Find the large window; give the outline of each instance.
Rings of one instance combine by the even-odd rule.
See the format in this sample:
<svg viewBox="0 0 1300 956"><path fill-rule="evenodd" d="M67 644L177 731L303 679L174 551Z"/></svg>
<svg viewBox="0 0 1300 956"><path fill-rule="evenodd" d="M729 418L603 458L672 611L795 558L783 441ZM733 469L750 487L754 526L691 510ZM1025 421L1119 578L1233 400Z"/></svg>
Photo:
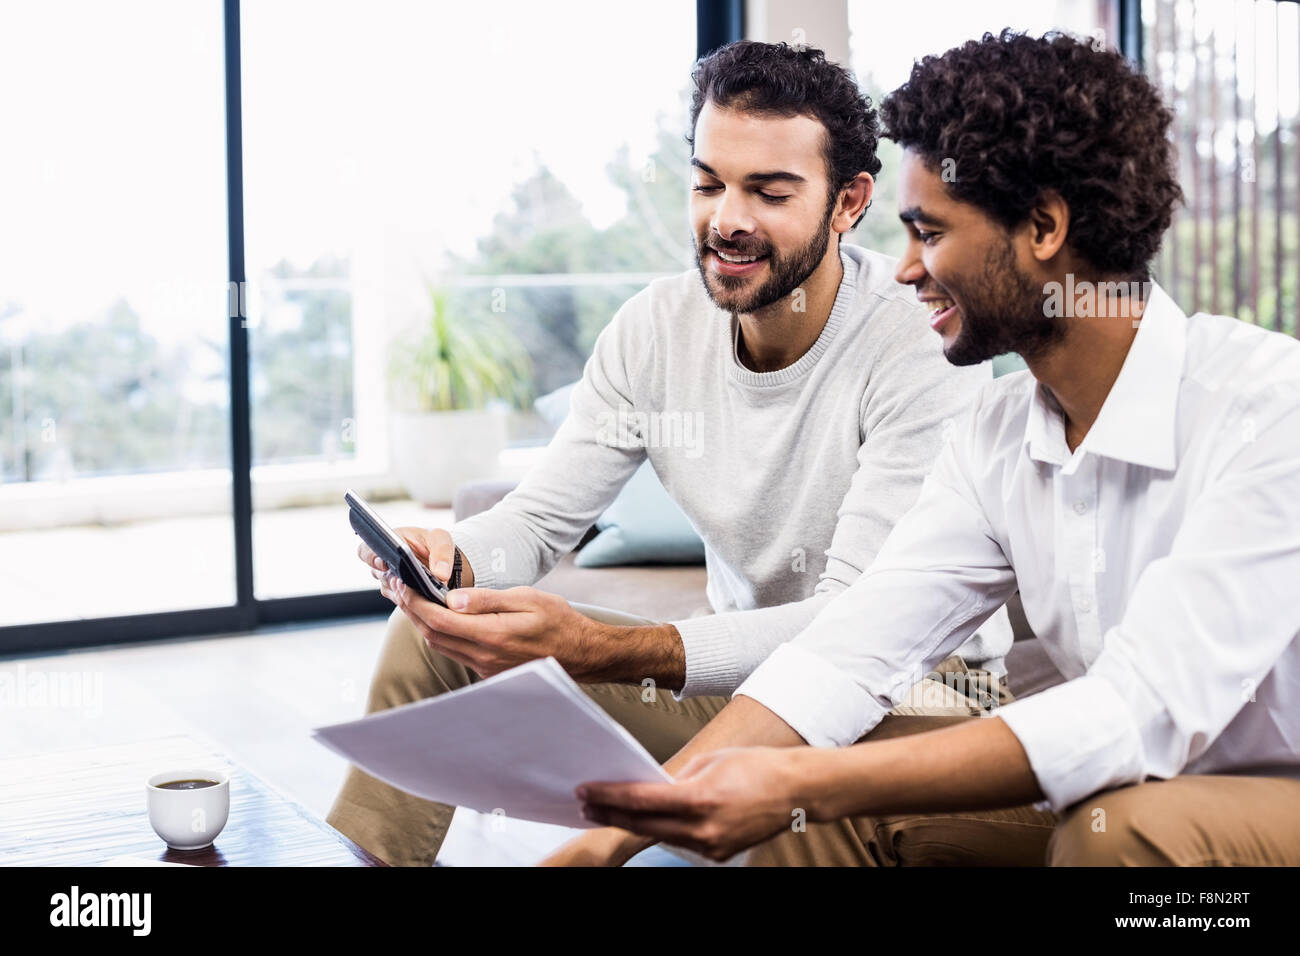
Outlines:
<svg viewBox="0 0 1300 956"><path fill-rule="evenodd" d="M235 601L226 313L226 224L221 3L148 0L108 3L58 1L5 5L0 15L0 117L5 139L0 195L0 614L0 626L229 605Z"/></svg>
<svg viewBox="0 0 1300 956"><path fill-rule="evenodd" d="M7 135L0 202L0 648L23 649L201 631L382 606L355 556L341 496L351 486L379 502L394 523L445 524L455 484L479 478L519 478L548 434L531 411L532 398L577 379L598 333L621 303L656 276L691 267L685 127L690 68L697 52L696 3L657 3L652 15L601 2L442 4L358 0L170 3L163 0L56 0L0 8L0 117Z"/></svg>

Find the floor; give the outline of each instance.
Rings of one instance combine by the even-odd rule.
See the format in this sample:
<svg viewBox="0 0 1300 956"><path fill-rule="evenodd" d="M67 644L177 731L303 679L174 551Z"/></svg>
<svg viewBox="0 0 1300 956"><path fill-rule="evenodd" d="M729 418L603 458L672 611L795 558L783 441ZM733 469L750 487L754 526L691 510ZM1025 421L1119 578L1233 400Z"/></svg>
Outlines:
<svg viewBox="0 0 1300 956"><path fill-rule="evenodd" d="M323 818L346 770L342 760L309 738L310 728L362 716L369 679L383 634L383 618L360 618L342 622L261 630L253 634L156 643L0 661L0 685L10 691L0 696L0 757L88 747L179 733L193 734L211 742L240 763ZM578 831L485 815L458 809L438 862L454 866L530 865ZM632 865L682 865L676 858L656 848L640 855Z"/></svg>

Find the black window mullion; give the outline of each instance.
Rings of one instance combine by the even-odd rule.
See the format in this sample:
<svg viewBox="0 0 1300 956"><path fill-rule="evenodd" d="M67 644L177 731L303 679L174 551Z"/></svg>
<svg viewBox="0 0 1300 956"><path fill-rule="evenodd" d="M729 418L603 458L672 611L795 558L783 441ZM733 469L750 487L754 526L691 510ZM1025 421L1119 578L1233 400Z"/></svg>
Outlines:
<svg viewBox="0 0 1300 956"><path fill-rule="evenodd" d="M245 627L256 624L253 584L251 485L251 443L246 281L243 220L242 126L242 98L240 52L240 0L224 0L224 47L228 257L228 309L230 374L232 513L234 528L236 603Z"/></svg>
<svg viewBox="0 0 1300 956"><path fill-rule="evenodd" d="M1120 52L1140 69L1143 65L1142 0L1114 0L1117 4L1117 18L1119 35L1117 44Z"/></svg>
<svg viewBox="0 0 1300 956"><path fill-rule="evenodd" d="M744 0L696 0L697 40L697 57L702 58L720 46L742 39L744 34Z"/></svg>

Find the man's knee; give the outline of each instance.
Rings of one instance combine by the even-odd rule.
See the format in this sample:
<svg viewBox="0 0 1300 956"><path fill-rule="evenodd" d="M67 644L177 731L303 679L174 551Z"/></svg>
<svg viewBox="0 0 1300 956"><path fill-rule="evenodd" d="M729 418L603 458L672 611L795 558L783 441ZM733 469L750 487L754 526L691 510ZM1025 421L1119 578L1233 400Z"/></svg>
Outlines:
<svg viewBox="0 0 1300 956"><path fill-rule="evenodd" d="M653 686L613 683L581 684L582 690L612 718L630 732L659 763L666 762L727 705L728 697L696 697L677 700L671 691Z"/></svg>
<svg viewBox="0 0 1300 956"><path fill-rule="evenodd" d="M395 608L389 617L379 659L371 681L366 712L380 711L430 697L466 686L479 678L467 668L429 647L420 629L415 626L400 608Z"/></svg>
<svg viewBox="0 0 1300 956"><path fill-rule="evenodd" d="M1054 832L1048 848L1048 865L1056 866L1173 866L1178 844L1185 843L1188 836L1175 813L1160 805L1159 791L1151 786L1140 784L1095 794L1071 808Z"/></svg>
<svg viewBox="0 0 1300 956"><path fill-rule="evenodd" d="M1133 785L1095 795L1072 808L1054 835L1048 861L1054 865L1155 866L1300 865L1300 828L1293 809L1300 797L1300 780L1240 775L1207 775L1187 774Z"/></svg>

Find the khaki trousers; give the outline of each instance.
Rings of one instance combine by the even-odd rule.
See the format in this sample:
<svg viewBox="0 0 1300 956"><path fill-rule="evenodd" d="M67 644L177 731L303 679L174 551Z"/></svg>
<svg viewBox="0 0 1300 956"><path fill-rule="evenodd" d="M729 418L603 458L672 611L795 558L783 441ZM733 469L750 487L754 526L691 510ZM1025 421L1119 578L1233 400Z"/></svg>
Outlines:
<svg viewBox="0 0 1300 956"><path fill-rule="evenodd" d="M450 826L454 808L414 797L351 767L327 819L332 826L392 865L431 866ZM480 679L476 673L430 648L421 633L398 608L389 617L385 639L368 695L368 714L465 687ZM582 685L584 691L628 731L661 763L667 761L728 703L726 696L697 697L678 701L667 691L652 691L637 685L607 683ZM987 672L968 669L960 658L951 658L937 669L936 679L924 680L875 733L888 735L932 729L982 712L980 701L988 707L991 695L1003 704L1011 699L1004 686ZM853 851L812 825L802 846L803 852L816 845L810 863L850 862ZM596 619L617 624L644 624L648 620L597 607L574 605L578 610Z"/></svg>
<svg viewBox="0 0 1300 956"><path fill-rule="evenodd" d="M849 818L781 834L749 851L748 865L1117 865L1300 862L1300 782L1271 778L1190 776L1097 794L1062 816L1027 806L990 811ZM455 808L413 797L351 767L327 819L332 826L392 865L431 866L449 828ZM622 684L593 684L582 689L662 763L672 756L727 704L726 696L675 700L671 693ZM461 688L479 679L475 673L430 648L402 611L396 609L389 619L384 645L370 688L367 711L374 712ZM988 713L990 691L1001 704L1011 700L1004 686L985 672L969 670L959 658L949 658L862 741L923 732ZM644 623L644 619L575 604L588 616L614 623Z"/></svg>

